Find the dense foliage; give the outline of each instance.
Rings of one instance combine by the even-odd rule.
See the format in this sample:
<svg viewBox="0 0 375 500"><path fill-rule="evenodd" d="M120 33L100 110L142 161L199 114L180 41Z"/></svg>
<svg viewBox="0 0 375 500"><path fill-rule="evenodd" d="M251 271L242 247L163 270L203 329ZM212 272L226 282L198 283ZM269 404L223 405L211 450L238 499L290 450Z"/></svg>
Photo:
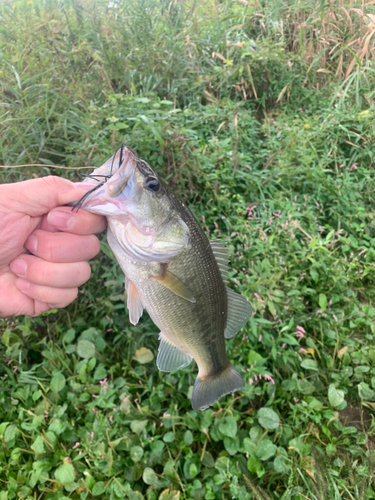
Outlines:
<svg viewBox="0 0 375 500"><path fill-rule="evenodd" d="M133 0L106 3L99 0L14 0L0 4L1 161L0 182L9 182L54 173L78 180L77 171L59 169L52 165L79 167L102 164L122 142L133 148L184 198L208 235L228 241L231 256L230 285L249 299L255 311L247 326L227 344L228 356L246 379L246 389L223 399L204 412L192 412L189 399L196 374L196 364L172 374L159 373L155 364L159 333L146 314L135 328L128 321L122 276L103 235L100 255L92 264L93 274L73 306L38 317L0 320L0 500L18 498L33 499L94 498L146 500L357 499L375 498L374 486L375 332L374 100L373 23L375 7L348 1L330 3L268 0L264 2ZM21 164L40 164L19 169Z"/></svg>

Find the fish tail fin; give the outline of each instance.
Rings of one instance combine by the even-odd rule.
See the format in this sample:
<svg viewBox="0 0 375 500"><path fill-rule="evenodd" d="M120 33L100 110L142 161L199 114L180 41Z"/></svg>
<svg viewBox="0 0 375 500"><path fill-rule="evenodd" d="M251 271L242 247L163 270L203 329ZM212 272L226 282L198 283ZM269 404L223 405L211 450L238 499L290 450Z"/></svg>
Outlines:
<svg viewBox="0 0 375 500"><path fill-rule="evenodd" d="M203 410L214 404L219 397L226 395L240 389L246 385L244 381L236 369L230 363L229 366L217 375L205 378L201 378L198 376L193 387L192 400L192 406L194 411Z"/></svg>

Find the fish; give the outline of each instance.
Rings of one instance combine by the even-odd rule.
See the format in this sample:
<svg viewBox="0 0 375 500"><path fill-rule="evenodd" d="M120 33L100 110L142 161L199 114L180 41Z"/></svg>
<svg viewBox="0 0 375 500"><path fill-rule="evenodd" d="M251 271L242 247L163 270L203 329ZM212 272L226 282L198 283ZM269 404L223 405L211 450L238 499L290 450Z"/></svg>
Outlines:
<svg viewBox="0 0 375 500"><path fill-rule="evenodd" d="M218 398L239 390L245 386L244 380L228 359L225 348L225 339L231 338L246 324L252 313L251 305L246 299L228 287L228 250L225 243L219 240L209 240L188 207L167 186L147 163L139 158L130 148L123 146L113 156L91 174L86 181L93 183L93 188L77 203L76 207L105 216L108 222L107 238L109 245L125 276L125 284L130 323L137 325L145 308L154 323L160 330L160 341L156 363L159 370L165 372L177 371L189 365L194 359L198 367L198 374L192 392L191 402L193 410L203 410L213 405Z"/></svg>

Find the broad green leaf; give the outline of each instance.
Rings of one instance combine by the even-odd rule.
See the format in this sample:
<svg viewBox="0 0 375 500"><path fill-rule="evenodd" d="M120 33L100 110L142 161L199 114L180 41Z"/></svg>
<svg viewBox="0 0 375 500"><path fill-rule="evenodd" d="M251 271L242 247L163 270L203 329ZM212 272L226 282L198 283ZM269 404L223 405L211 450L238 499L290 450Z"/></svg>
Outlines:
<svg viewBox="0 0 375 500"><path fill-rule="evenodd" d="M277 446L269 440L265 439L264 440L260 442L257 448L256 453L257 456L260 460L265 461L267 460L275 454L277 449Z"/></svg>
<svg viewBox="0 0 375 500"><path fill-rule="evenodd" d="M195 477L197 476L198 472L198 470L195 464L193 463L192 462L189 466L189 472L190 476Z"/></svg>
<svg viewBox="0 0 375 500"><path fill-rule="evenodd" d="M266 361L266 359L262 358L262 356L258 353L256 351L250 350L248 354L248 363L251 367L252 364L254 366L255 364L260 365L265 363Z"/></svg>
<svg viewBox="0 0 375 500"><path fill-rule="evenodd" d="M130 491L128 494L128 499L131 500L144 500L144 497L140 492L136 491Z"/></svg>
<svg viewBox="0 0 375 500"><path fill-rule="evenodd" d="M74 340L75 336L75 330L73 329L69 329L65 334L63 338L63 342L66 344L70 344Z"/></svg>
<svg viewBox="0 0 375 500"><path fill-rule="evenodd" d="M265 474L265 470L258 458L254 457L250 457L247 462L247 466L248 470L252 473L255 473L259 476L257 477L261 477Z"/></svg>
<svg viewBox="0 0 375 500"><path fill-rule="evenodd" d="M358 386L358 392L359 396L362 400L369 401L374 401L375 399L375 391L370 388L369 385L364 382L361 382Z"/></svg>
<svg viewBox="0 0 375 500"><path fill-rule="evenodd" d="M93 486L92 490L92 494L95 496L99 496L106 492L106 483L101 481L102 482L98 482Z"/></svg>
<svg viewBox="0 0 375 500"><path fill-rule="evenodd" d="M142 459L144 452L143 448L139 446L134 446L130 448L130 457L134 462L138 462Z"/></svg>
<svg viewBox="0 0 375 500"><path fill-rule="evenodd" d="M274 464L274 468L277 473L286 474L288 474L290 470L290 466L287 461L285 457L281 455L280 455L276 457L273 464Z"/></svg>
<svg viewBox="0 0 375 500"><path fill-rule="evenodd" d="M8 444L10 442L14 439L19 435L19 431L16 425L12 424L7 426L4 433L4 442Z"/></svg>
<svg viewBox="0 0 375 500"><path fill-rule="evenodd" d="M187 430L184 435L184 441L187 446L190 446L193 442L193 435L191 431L189 430Z"/></svg>
<svg viewBox="0 0 375 500"><path fill-rule="evenodd" d="M70 464L61 464L56 470L54 474L56 479L62 483L65 484L69 484L73 482L75 478L75 476L74 467Z"/></svg>
<svg viewBox="0 0 375 500"><path fill-rule="evenodd" d="M262 436L264 431L263 430L259 425L258 425L251 427L249 434L252 441L256 443L259 441Z"/></svg>
<svg viewBox="0 0 375 500"><path fill-rule="evenodd" d="M250 456L256 456L256 452L257 448L256 444L250 439L249 438L245 438L243 441L243 446L246 453Z"/></svg>
<svg viewBox="0 0 375 500"><path fill-rule="evenodd" d="M275 411L270 408L266 407L262 407L264 408L259 409L257 413L258 420L260 425L264 428L269 429L275 429L279 427L280 420L278 415L277 415Z"/></svg>
<svg viewBox="0 0 375 500"><path fill-rule="evenodd" d="M144 347L139 348L141 349L136 350L134 357L135 360L141 364L145 364L151 362L154 358L154 356L152 352L148 349Z"/></svg>
<svg viewBox="0 0 375 500"><path fill-rule="evenodd" d="M80 340L77 345L77 352L79 356L85 359L89 359L95 355L95 347L93 343L87 340Z"/></svg>
<svg viewBox="0 0 375 500"><path fill-rule="evenodd" d="M305 359L305 360L301 362L301 367L306 369L309 370L317 371L319 370L317 362L314 360L309 359Z"/></svg>
<svg viewBox="0 0 375 500"><path fill-rule="evenodd" d="M164 442L169 443L173 442L175 438L175 436L174 432L168 432L164 435L163 440Z"/></svg>
<svg viewBox="0 0 375 500"><path fill-rule="evenodd" d="M0 424L0 439L3 436L6 428L9 423L10 422L4 422Z"/></svg>
<svg viewBox="0 0 375 500"><path fill-rule="evenodd" d="M335 408L336 407L340 406L344 400L345 396L343 391L336 388L334 384L330 384L328 390L328 397L330 405Z"/></svg>
<svg viewBox="0 0 375 500"><path fill-rule="evenodd" d="M44 451L44 442L42 436L39 435L35 440L31 447L37 454L42 454Z"/></svg>
<svg viewBox="0 0 375 500"><path fill-rule="evenodd" d="M143 480L146 484L155 486L157 485L159 481L158 477L152 468L148 467L146 467L143 472Z"/></svg>
<svg viewBox="0 0 375 500"><path fill-rule="evenodd" d="M131 423L131 430L135 433L139 435L145 428L148 422L147 420L133 420Z"/></svg>
<svg viewBox="0 0 375 500"><path fill-rule="evenodd" d="M236 421L233 417L229 416L226 416L220 421L219 425L219 429L221 433L228 437L235 437L237 433L237 425Z"/></svg>
<svg viewBox="0 0 375 500"><path fill-rule="evenodd" d="M238 438L225 437L224 440L224 446L229 455L234 455L237 453L239 445L239 441Z"/></svg>
<svg viewBox="0 0 375 500"><path fill-rule="evenodd" d="M324 312L326 310L327 304L327 298L325 294L321 293L319 295L319 305L322 311Z"/></svg>
<svg viewBox="0 0 375 500"><path fill-rule="evenodd" d="M53 392L59 392L65 387L66 381L66 380L63 374L62 373L58 373L54 375L51 380L50 387Z"/></svg>

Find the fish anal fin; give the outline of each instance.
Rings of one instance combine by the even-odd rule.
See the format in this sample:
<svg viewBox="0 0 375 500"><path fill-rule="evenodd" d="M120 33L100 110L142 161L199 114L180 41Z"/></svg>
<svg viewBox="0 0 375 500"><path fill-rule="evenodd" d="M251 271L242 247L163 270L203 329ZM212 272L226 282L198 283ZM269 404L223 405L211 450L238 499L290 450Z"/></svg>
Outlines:
<svg viewBox="0 0 375 500"><path fill-rule="evenodd" d="M157 359L156 363L159 370L165 372L169 372L178 370L183 368L190 364L192 360L191 356L183 352L179 349L172 343L160 332L159 340L160 338L160 342Z"/></svg>
<svg viewBox="0 0 375 500"><path fill-rule="evenodd" d="M134 325L138 324L139 320L143 313L143 305L140 299L138 291L135 285L127 278L125 278L125 286L127 294L127 306L129 313L129 318L130 322Z"/></svg>
<svg viewBox="0 0 375 500"><path fill-rule="evenodd" d="M245 386L245 382L244 381L236 369L230 364L230 365L217 375L205 378L198 376L193 387L192 400L192 406L194 411L203 410L214 404L218 398L238 390Z"/></svg>
<svg viewBox="0 0 375 500"><path fill-rule="evenodd" d="M216 239L212 239L210 242L211 249L214 255L216 261L218 265L222 278L225 284L229 283L228 282L228 270L229 252L227 246L226 248L226 243Z"/></svg>
<svg viewBox="0 0 375 500"><path fill-rule="evenodd" d="M236 293L227 287L228 307L227 318L227 322L224 334L227 339L232 337L246 324L250 317L252 313L252 309L250 303L242 296Z"/></svg>
<svg viewBox="0 0 375 500"><path fill-rule="evenodd" d="M170 290L176 295L181 297L195 304L196 300L188 286L179 278L165 267L162 267L162 271L160 275L155 276L151 276L150 279L156 280L156 281Z"/></svg>

